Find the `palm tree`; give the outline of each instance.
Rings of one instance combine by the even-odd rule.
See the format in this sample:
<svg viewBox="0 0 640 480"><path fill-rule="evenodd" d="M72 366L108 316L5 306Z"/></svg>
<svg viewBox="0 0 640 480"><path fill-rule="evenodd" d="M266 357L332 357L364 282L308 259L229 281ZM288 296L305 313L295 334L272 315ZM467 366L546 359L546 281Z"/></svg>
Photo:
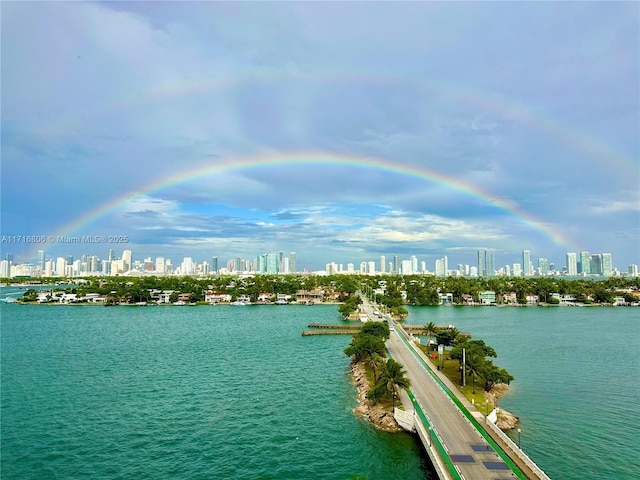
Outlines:
<svg viewBox="0 0 640 480"><path fill-rule="evenodd" d="M466 371L471 375L472 379L472 393L475 394L475 383L476 377L481 377L482 375L481 371L483 366L484 358L477 354L470 354L465 360Z"/></svg>
<svg viewBox="0 0 640 480"><path fill-rule="evenodd" d="M374 386L378 381L378 370L384 362L380 355L376 353L372 353L367 359L367 363L372 369L374 377Z"/></svg>
<svg viewBox="0 0 640 480"><path fill-rule="evenodd" d="M428 346L430 345L432 338L436 336L437 331L437 327L432 321L424 325L424 331L428 338Z"/></svg>
<svg viewBox="0 0 640 480"><path fill-rule="evenodd" d="M410 380L405 376L407 371L403 370L403 365L393 359L389 359L387 362L380 365L380 376L379 381L386 386L387 391L391 392L393 397L393 407L395 410L396 387L404 388L405 389L411 386Z"/></svg>

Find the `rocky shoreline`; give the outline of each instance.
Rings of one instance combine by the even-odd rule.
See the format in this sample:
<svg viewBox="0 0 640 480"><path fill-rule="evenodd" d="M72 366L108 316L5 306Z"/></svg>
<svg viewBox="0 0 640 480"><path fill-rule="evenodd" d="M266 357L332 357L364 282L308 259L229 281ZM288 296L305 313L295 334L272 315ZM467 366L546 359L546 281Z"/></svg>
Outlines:
<svg viewBox="0 0 640 480"><path fill-rule="evenodd" d="M366 397L370 387L365 371L365 367L363 362L351 362L350 374L358 393L358 405L352 410L356 415L362 417L371 423L377 428L383 431L390 432L398 432L403 430L396 421L392 413L377 405L373 405ZM498 420L496 425L503 431L511 430L517 427L520 418L505 410L500 408L498 414ZM487 401L495 405L497 400L510 388L506 385L498 384L493 387L490 392L486 392Z"/></svg>
<svg viewBox="0 0 640 480"><path fill-rule="evenodd" d="M511 413L499 407L496 426L504 431L511 430L517 427L519 423L519 418ZM505 394L509 387L503 384L496 384L489 392L485 392L486 400L495 406L498 399Z"/></svg>
<svg viewBox="0 0 640 480"><path fill-rule="evenodd" d="M403 430L398 424L395 419L392 412L388 412L380 406L372 404L366 397L370 387L365 371L365 365L361 362L352 362L350 370L350 374L358 392L358 405L353 410L355 414L366 419L377 428L386 432L398 432Z"/></svg>

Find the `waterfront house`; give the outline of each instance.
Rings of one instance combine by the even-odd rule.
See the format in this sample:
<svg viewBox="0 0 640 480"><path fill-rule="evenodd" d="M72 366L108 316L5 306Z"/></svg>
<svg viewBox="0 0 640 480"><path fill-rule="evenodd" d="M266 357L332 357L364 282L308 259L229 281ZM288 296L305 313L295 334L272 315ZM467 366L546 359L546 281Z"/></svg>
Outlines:
<svg viewBox="0 0 640 480"><path fill-rule="evenodd" d="M528 305L537 305L539 302L539 295L529 293L525 295L525 299L526 299Z"/></svg>
<svg viewBox="0 0 640 480"><path fill-rule="evenodd" d="M479 293L479 296L480 304L485 305L491 305L496 303L496 295L494 291L484 291Z"/></svg>
<svg viewBox="0 0 640 480"><path fill-rule="evenodd" d="M461 294L462 302L463 305L468 306L472 306L476 305L476 303L472 295L468 294Z"/></svg>
<svg viewBox="0 0 640 480"><path fill-rule="evenodd" d="M498 301L503 304L508 305L514 305L518 303L517 298L517 294L514 292L508 292L498 296Z"/></svg>
<svg viewBox="0 0 640 480"><path fill-rule="evenodd" d="M205 296L204 298L205 302L212 304L227 303L231 302L232 296L231 294L223 293L209 290L205 292Z"/></svg>
<svg viewBox="0 0 640 480"><path fill-rule="evenodd" d="M442 305L452 305L453 303L453 293L439 293L439 304Z"/></svg>
<svg viewBox="0 0 640 480"><path fill-rule="evenodd" d="M298 290L296 293L297 303L302 304L311 304L322 303L324 300L324 292L320 288L316 288L313 290Z"/></svg>

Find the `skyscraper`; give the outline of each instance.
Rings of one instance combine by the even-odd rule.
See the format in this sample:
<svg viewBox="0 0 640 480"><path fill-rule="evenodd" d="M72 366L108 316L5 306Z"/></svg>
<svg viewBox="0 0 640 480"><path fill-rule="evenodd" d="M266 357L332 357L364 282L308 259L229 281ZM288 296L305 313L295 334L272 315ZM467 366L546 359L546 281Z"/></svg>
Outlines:
<svg viewBox="0 0 640 480"><path fill-rule="evenodd" d="M592 273L591 268L591 256L589 252L580 252L580 265L579 272L577 273L586 274L590 274Z"/></svg>
<svg viewBox="0 0 640 480"><path fill-rule="evenodd" d="M384 255L381 255L380 258L380 272L384 274L386 270L386 260Z"/></svg>
<svg viewBox="0 0 640 480"><path fill-rule="evenodd" d="M165 258L163 257L158 257L156 258L155 267L155 271L159 274L164 274L165 272Z"/></svg>
<svg viewBox="0 0 640 480"><path fill-rule="evenodd" d="M132 266L132 254L131 250L124 250L122 256L123 264L123 268L125 272L131 270Z"/></svg>
<svg viewBox="0 0 640 480"><path fill-rule="evenodd" d="M572 276L576 276L577 274L577 254L574 252L570 252L566 254L566 259L567 275Z"/></svg>
<svg viewBox="0 0 640 480"><path fill-rule="evenodd" d="M495 275L495 250L489 249L479 249L478 252L478 276L491 276Z"/></svg>
<svg viewBox="0 0 640 480"><path fill-rule="evenodd" d="M602 256L602 275L607 276L611 276L612 272L613 272L612 261L612 255L609 253L603 253Z"/></svg>
<svg viewBox="0 0 640 480"><path fill-rule="evenodd" d="M290 273L297 273L296 266L296 252L290 252L289 259L289 269Z"/></svg>
<svg viewBox="0 0 640 480"><path fill-rule="evenodd" d="M522 263L523 275L526 276L530 276L533 274L530 254L530 250L523 250L522 253Z"/></svg>
<svg viewBox="0 0 640 480"><path fill-rule="evenodd" d="M218 257L212 257L211 271L214 275L215 274L218 272Z"/></svg>
<svg viewBox="0 0 640 480"><path fill-rule="evenodd" d="M486 253L486 249L482 249L477 251L477 264L478 276L485 276L486 268L485 261Z"/></svg>
<svg viewBox="0 0 640 480"><path fill-rule="evenodd" d="M590 261L591 265L591 272L592 274L601 275L603 274L603 268L602 255L600 254L593 254L591 257Z"/></svg>
<svg viewBox="0 0 640 480"><path fill-rule="evenodd" d="M393 260L393 269L392 273L394 274L398 274L399 272L398 256L396 255L394 255Z"/></svg>
<svg viewBox="0 0 640 480"><path fill-rule="evenodd" d="M270 274L278 274L278 255L269 253L265 255L265 273Z"/></svg>
<svg viewBox="0 0 640 480"><path fill-rule="evenodd" d="M38 250L37 255L38 253L38 258L37 265L38 269L43 272L45 269L45 251L43 250Z"/></svg>
<svg viewBox="0 0 640 480"><path fill-rule="evenodd" d="M538 259L538 269L540 270L540 274L542 275L546 275L547 274L549 270L549 266L547 258L542 258L542 257Z"/></svg>

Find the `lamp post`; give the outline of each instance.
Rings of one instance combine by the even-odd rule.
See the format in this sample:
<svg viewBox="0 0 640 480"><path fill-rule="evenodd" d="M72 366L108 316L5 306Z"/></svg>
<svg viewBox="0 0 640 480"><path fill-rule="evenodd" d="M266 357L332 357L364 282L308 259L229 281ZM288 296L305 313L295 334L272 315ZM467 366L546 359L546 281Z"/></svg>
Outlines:
<svg viewBox="0 0 640 480"><path fill-rule="evenodd" d="M518 448L522 449L521 448L521 428L519 428L517 429L518 435Z"/></svg>

